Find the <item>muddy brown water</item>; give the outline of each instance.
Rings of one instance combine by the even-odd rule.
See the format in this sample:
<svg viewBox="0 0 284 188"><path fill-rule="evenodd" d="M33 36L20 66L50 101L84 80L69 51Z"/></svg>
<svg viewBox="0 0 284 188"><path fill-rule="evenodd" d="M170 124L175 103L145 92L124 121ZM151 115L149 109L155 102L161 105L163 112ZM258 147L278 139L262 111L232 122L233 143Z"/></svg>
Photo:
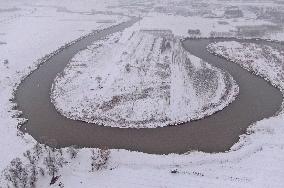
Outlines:
<svg viewBox="0 0 284 188"><path fill-rule="evenodd" d="M76 53L85 48L93 42L115 32L120 31L133 24L136 20L135 20L101 31L93 36L85 38L65 49L58 54L53 56L25 79L23 81L18 88L15 95L15 100L18 105L18 109L23 112L23 117L28 119L28 122L21 127L22 131L28 133L41 143L50 143L54 144L58 147L64 147L72 145L76 145L80 147L105 147L115 149L125 149L133 151L138 151L157 154L180 153L184 153L191 150L198 150L208 152L220 152L229 150L232 145L238 141L240 135L245 133L248 126L254 122L273 115L280 107L282 100L282 95L279 90L273 87L263 79L254 75L243 69L238 65L221 58L213 55L206 51L206 46L214 41L216 42L221 40L204 39L192 40L187 40L183 42L185 49L215 66L227 71L232 75L239 85L240 91L239 95L235 101L223 110L212 115L204 119L187 123L177 126L173 126L151 129L126 129L106 127L69 119L59 114L50 100L50 90L55 77L58 73L62 72L69 61Z"/></svg>

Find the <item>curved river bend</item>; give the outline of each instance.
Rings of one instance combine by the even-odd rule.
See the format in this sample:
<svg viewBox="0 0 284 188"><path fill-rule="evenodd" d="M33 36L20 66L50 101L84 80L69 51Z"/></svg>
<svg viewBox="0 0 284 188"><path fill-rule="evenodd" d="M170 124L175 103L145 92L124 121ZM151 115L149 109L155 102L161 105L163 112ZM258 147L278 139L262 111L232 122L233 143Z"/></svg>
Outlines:
<svg viewBox="0 0 284 188"><path fill-rule="evenodd" d="M124 129L100 126L79 121L72 120L62 116L56 110L54 106L50 101L50 90L55 77L58 73L62 71L74 55L95 41L115 32L121 31L138 20L133 20L101 31L94 35L85 38L75 43L49 59L23 81L18 88L15 98L19 108L23 113L23 117L28 119L29 121L21 127L21 130L28 133L40 142L56 144L57 147L63 147L72 145L76 145L80 147L102 147L131 150L157 154L180 153L184 153L190 150L198 150L208 152L219 152L229 150L232 145L238 141L240 135L245 133L248 126L254 122L273 115L279 109L282 102L282 95L279 90L273 87L263 79L254 75L243 69L238 65L211 54L206 50L206 46L212 42L221 41L217 39L203 39L187 40L183 42L184 48L194 55L203 59L213 65L230 73L237 82L240 88L240 93L236 100L223 110L216 113L204 119L187 123L177 126L173 126L151 129Z"/></svg>

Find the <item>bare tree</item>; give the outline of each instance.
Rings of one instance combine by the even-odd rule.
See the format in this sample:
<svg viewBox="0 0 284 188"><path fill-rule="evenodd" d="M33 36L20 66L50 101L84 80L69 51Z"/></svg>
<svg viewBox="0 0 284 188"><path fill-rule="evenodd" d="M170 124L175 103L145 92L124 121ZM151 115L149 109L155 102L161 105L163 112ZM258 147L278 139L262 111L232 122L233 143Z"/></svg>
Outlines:
<svg viewBox="0 0 284 188"><path fill-rule="evenodd" d="M30 150L27 150L24 154L23 152L24 157L25 157L29 160L30 164L34 165L36 162L37 158L32 154Z"/></svg>
<svg viewBox="0 0 284 188"><path fill-rule="evenodd" d="M44 166L45 164L47 171L48 169L48 174L53 177L54 177L56 173L57 173L59 169L57 165L56 164L56 160L54 155L52 151L48 151L48 155L44 158Z"/></svg>
<svg viewBox="0 0 284 188"><path fill-rule="evenodd" d="M105 148L103 149L98 149L97 153L93 148L91 151L92 152L91 157L91 170L93 173L96 169L96 171L100 170L104 168L106 168L110 155L110 150L109 150Z"/></svg>
<svg viewBox="0 0 284 188"><path fill-rule="evenodd" d="M39 159L43 152L41 144L40 144L37 142L33 148L34 153L37 158Z"/></svg>
<svg viewBox="0 0 284 188"><path fill-rule="evenodd" d="M41 176L45 176L45 172L43 168L39 167L39 172Z"/></svg>
<svg viewBox="0 0 284 188"><path fill-rule="evenodd" d="M69 146L71 147L68 147L67 151L70 155L71 160L72 159L76 158L78 153L78 149L74 146Z"/></svg>
<svg viewBox="0 0 284 188"><path fill-rule="evenodd" d="M60 176L57 175L59 171L63 166L66 162L63 157L63 153L61 149L52 148L47 146L43 147L46 149L43 153L43 148L40 144L36 144L32 150L28 150L22 154L28 160L23 160L27 163L23 163L20 158L16 158L12 160L10 165L4 170L4 177L7 182L7 187L23 188L28 187L35 187L39 177L39 175L44 176L45 174L45 170L38 166L39 162L43 162L43 164L47 170L49 175L52 176L51 182L56 182Z"/></svg>
<svg viewBox="0 0 284 188"><path fill-rule="evenodd" d="M94 172L95 170L95 166L97 158L97 154L94 149L91 149L91 171Z"/></svg>
<svg viewBox="0 0 284 188"><path fill-rule="evenodd" d="M60 153L60 150L56 150L55 148L47 148L47 152L48 152L47 156L44 158L44 162L43 162L47 170L49 175L53 177L51 178L54 179L56 175L57 173L58 175L59 168L62 168L65 163L66 165L66 162L62 155L62 150Z"/></svg>
<svg viewBox="0 0 284 188"><path fill-rule="evenodd" d="M19 187L23 188L27 187L28 183L28 172L26 168L24 166L20 158L15 158L15 159L11 161L10 166L5 170L4 175L6 180L11 183L14 187L18 188Z"/></svg>
<svg viewBox="0 0 284 188"><path fill-rule="evenodd" d="M36 165L35 164L31 166L30 172L29 183L30 187L35 187L35 185L38 179L38 169Z"/></svg>

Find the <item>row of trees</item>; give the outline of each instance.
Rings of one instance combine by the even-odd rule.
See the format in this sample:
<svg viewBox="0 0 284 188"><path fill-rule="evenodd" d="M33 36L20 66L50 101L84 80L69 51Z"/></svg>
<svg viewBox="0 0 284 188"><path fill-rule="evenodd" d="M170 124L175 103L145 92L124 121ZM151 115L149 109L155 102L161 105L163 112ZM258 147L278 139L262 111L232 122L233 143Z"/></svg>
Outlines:
<svg viewBox="0 0 284 188"><path fill-rule="evenodd" d="M7 183L7 187L24 188L31 187L35 187L38 180L41 177L48 175L51 177L50 185L55 184L60 177L59 173L61 168L69 162L66 160L67 156L71 159L69 160L75 159L78 155L78 149L73 146L66 149L66 155L64 155L62 149L58 149L37 143L32 149L25 152L22 159L18 158L13 159L9 166L5 169L3 174L5 179ZM91 157L90 155L91 166L90 171L93 172L106 168L109 160L110 154L110 150L106 149L91 149ZM62 187L63 185L61 182L60 184Z"/></svg>

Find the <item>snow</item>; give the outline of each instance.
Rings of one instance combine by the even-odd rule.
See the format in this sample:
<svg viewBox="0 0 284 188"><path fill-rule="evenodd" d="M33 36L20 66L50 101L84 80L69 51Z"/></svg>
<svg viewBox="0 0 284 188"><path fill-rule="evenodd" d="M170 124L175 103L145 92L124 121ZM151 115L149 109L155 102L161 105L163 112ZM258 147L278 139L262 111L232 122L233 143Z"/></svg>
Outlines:
<svg viewBox="0 0 284 188"><path fill-rule="evenodd" d="M241 142L235 145L230 152L210 154L195 151L182 155L174 154L159 156L121 150L111 150L110 160L106 169L95 172L91 172L90 158L91 154L90 149L81 149L76 159L71 160L65 156L69 163L60 170L61 177L54 187L58 186L59 182L63 182L65 187L133 187L137 188L148 187L215 187L242 187L246 188L255 187L272 187L278 188L283 187L283 171L284 159L283 155L284 148L283 135L284 131L283 124L283 115L262 120L248 129L250 135L241 136ZM44 178L39 182L38 187L44 187L49 183L50 179Z"/></svg>
<svg viewBox="0 0 284 188"><path fill-rule="evenodd" d="M184 50L181 43L177 37L176 39L170 31L144 31L129 33L128 31L111 36L107 39L96 42L87 49L82 51L73 58L62 74L58 75L53 86L51 97L53 102L58 110L64 115L70 118L114 127L118 126L122 128L152 128L178 124L196 119L202 118L226 107L229 103L233 101L238 92L238 87L232 77L227 73L211 66L207 63L198 58L193 56ZM210 75L210 80L205 80L205 75Z"/></svg>
<svg viewBox="0 0 284 188"><path fill-rule="evenodd" d="M141 3L132 0L118 1L84 0L80 1L60 0L40 0L36 1L30 0L14 0L8 1L0 0L0 115L0 124L1 128L0 137L0 171L4 170L11 160L16 157L24 158L21 154L32 147L36 141L28 135L18 136L17 125L20 119L15 118L18 112L13 110L15 105L9 100L13 97L13 91L22 78L26 76L34 69L39 62L37 60L57 49L64 44L90 32L95 29L109 26L98 22L107 17L92 14L92 12L113 10L119 13L124 12L144 17L140 24L145 29L172 29L174 34L187 36L187 31L190 27L201 30L204 36L208 35L210 30L218 30L219 25L215 24L218 19L227 22L230 26L221 26L226 32L221 31L222 36L235 25L242 21L254 26L257 24L282 25L273 21L274 15L270 15L265 18L257 18L258 12L251 9L262 8L269 9L275 7L280 10L284 10L282 4L271 1L208 1L141 1ZM112 150L108 167L104 170L92 173L90 171L90 149L81 149L76 159L70 161L58 172L61 176L59 180L67 187L274 187L279 188L283 187L284 167L284 129L283 125L284 117L281 113L279 115L257 122L248 129L248 134L241 136L239 141L228 152L211 154L193 151L183 155L172 154L168 155L152 155L122 150ZM244 12L245 20L241 18L233 19L206 17L205 13L211 15L221 16L225 8L232 5L240 6ZM257 37L283 41L283 29L277 32L265 31L265 35ZM262 75L274 83L282 83L281 79L276 79L273 71L269 71ZM40 177L37 187L49 187L50 176ZM256 72L263 72L265 63L256 66L253 62L252 70ZM106 19L120 21L121 17L116 14ZM74 13L56 11L59 7L64 7ZM0 187L7 187L5 182L1 176ZM157 11L156 7L161 7L163 11ZM136 30L140 30L138 22ZM156 23L150 20L156 18ZM273 63L272 70L282 70L275 69ZM270 62L262 58L263 62ZM230 45L226 49L230 51ZM58 187L58 183L52 187ZM149 26L145 27L147 21ZM5 11L11 9L15 11ZM195 15L195 19L190 18ZM168 18L170 22L166 22ZM97 24L94 20L98 20Z"/></svg>
<svg viewBox="0 0 284 188"><path fill-rule="evenodd" d="M237 31L239 26L244 26L248 25L252 26L273 25L273 23L266 21L262 20L258 20L251 18L250 19L240 18L236 21L233 21L229 19L219 18L212 18L210 19L198 16L187 17L176 15L168 15L161 13L150 13L134 26L137 30L144 29L169 29L177 36L185 37L189 36L196 37L208 37L213 36L232 37L237 36ZM189 35L188 32L189 29L194 30L200 30L200 35ZM225 21L229 24L222 24L222 21Z"/></svg>
<svg viewBox="0 0 284 188"><path fill-rule="evenodd" d="M263 77L277 87L283 92L284 86L284 71L283 67L284 57L283 47L281 46L276 47L270 46L266 44L244 43L233 41L227 41L223 42L213 43L208 46L209 51L218 55L220 55L238 64L244 68L254 73Z"/></svg>
<svg viewBox="0 0 284 188"><path fill-rule="evenodd" d="M2 169L16 156L21 154L35 142L30 136L25 135L23 140L18 134L17 126L21 119L15 118L19 112L14 110L15 104L11 102L16 85L33 70L35 69L40 62L39 59L48 54L56 50L67 43L89 33L93 30L105 28L111 25L125 21L129 18L117 15L101 15L103 14L92 15L76 14L56 11L56 8L48 7L31 7L20 1L0 1L0 5L1 9L6 10L12 7L20 7L14 11L0 11L0 40L6 43L0 46L0 117L0 125L3 130L0 132L1 144L1 153L6 153L1 157L0 164L0 169ZM96 20L109 19L117 21L116 23L97 23Z"/></svg>

